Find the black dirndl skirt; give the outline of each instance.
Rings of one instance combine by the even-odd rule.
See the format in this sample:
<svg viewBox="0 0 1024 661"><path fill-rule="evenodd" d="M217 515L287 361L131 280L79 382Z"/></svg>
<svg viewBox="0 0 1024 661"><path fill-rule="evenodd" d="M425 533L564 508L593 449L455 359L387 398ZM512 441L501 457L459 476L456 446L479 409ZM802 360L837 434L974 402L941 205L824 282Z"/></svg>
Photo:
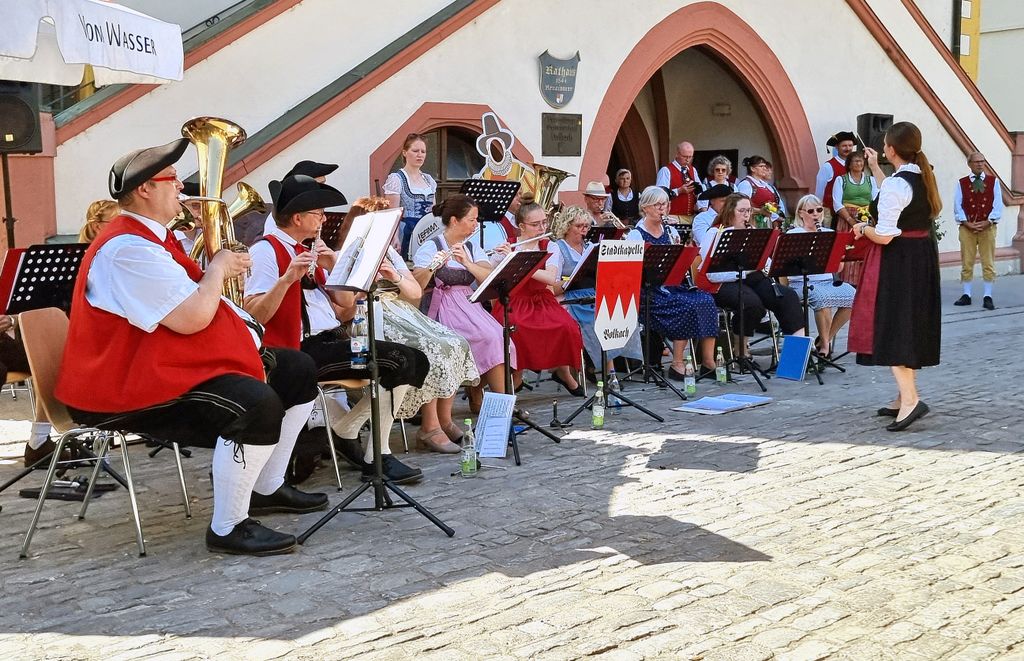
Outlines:
<svg viewBox="0 0 1024 661"><path fill-rule="evenodd" d="M850 330L849 349L857 353L857 363L863 365L902 366L915 369L939 364L941 337L941 295L937 244L927 231L905 233L884 246L874 245L867 256L860 286L856 296Z"/></svg>

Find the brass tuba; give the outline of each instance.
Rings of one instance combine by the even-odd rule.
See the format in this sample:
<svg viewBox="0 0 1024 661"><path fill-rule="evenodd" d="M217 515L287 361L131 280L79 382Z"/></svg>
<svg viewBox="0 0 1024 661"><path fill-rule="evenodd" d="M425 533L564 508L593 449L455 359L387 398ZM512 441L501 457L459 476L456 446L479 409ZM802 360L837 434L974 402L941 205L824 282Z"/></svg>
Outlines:
<svg viewBox="0 0 1024 661"><path fill-rule="evenodd" d="M247 138L244 129L230 121L214 117L197 117L186 122L181 129L182 136L190 140L197 148L198 168L200 212L200 221L202 229L202 246L209 261L221 248L239 252L246 252L246 246L235 240L233 224L226 204L222 199L223 177L229 151L243 142ZM239 307L242 303L244 280L239 276L224 281L224 294Z"/></svg>
<svg viewBox="0 0 1024 661"><path fill-rule="evenodd" d="M533 202L539 204L549 215L554 209L554 197L563 181L569 177L575 176L574 174L555 168L536 163L532 163L535 176L535 183L531 191L524 186L524 192L533 192Z"/></svg>

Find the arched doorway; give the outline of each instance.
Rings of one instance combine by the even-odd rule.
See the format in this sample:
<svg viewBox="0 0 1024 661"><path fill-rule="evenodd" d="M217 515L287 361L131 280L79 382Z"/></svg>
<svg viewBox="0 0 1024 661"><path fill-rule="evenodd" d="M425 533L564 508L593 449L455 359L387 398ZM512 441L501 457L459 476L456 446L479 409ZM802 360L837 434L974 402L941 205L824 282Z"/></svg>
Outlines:
<svg viewBox="0 0 1024 661"><path fill-rule="evenodd" d="M658 76L664 79L663 68L700 61L710 70L712 64L726 72L743 90L757 116L765 137L763 143L775 165L776 184L787 197L802 194L812 186L818 162L810 127L798 95L782 65L768 46L742 18L718 3L700 2L675 11L645 34L625 59L605 93L586 146L581 169L580 180L599 178L609 167L618 139L620 159L628 150L623 145L628 141L635 151L643 148L638 131L623 131L633 113L641 114L645 127L657 127L659 161L669 159L674 151L664 148L673 140L688 139L686 135L659 135L665 131L672 133L671 121L666 122L664 110L669 104L670 85L667 80L658 85ZM693 90L688 103L695 103L706 96L706 90Z"/></svg>

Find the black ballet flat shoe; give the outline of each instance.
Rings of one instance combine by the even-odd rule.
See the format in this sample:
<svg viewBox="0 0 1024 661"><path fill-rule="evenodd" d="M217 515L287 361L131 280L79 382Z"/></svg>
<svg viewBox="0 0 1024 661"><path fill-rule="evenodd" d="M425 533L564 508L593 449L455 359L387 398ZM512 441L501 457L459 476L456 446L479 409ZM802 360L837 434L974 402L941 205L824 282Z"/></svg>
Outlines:
<svg viewBox="0 0 1024 661"><path fill-rule="evenodd" d="M417 482L421 480L423 475L422 470L405 464L390 454L382 455L382 467L383 473L386 479L395 484L405 484ZM372 462L363 463L361 480L365 482L370 481L374 474L374 467Z"/></svg>
<svg viewBox="0 0 1024 661"><path fill-rule="evenodd" d="M231 532L223 536L218 535L208 528L206 532L206 546L210 552L237 555L265 556L290 553L295 550L297 542L294 535L281 533L262 526L258 520L248 518L235 526Z"/></svg>
<svg viewBox="0 0 1024 661"><path fill-rule="evenodd" d="M968 306L972 304L972 300L970 295L964 294L954 302L954 306Z"/></svg>
<svg viewBox="0 0 1024 661"><path fill-rule="evenodd" d="M578 384L575 389L571 389L563 379L556 373L552 372L551 375L551 380L560 385L571 394L576 397L582 397L586 395L582 384Z"/></svg>
<svg viewBox="0 0 1024 661"><path fill-rule="evenodd" d="M882 407L877 410L877 417L890 417L894 418L897 417L899 410L898 408L895 409L886 407Z"/></svg>
<svg viewBox="0 0 1024 661"><path fill-rule="evenodd" d="M263 495L253 491L250 498L249 515L259 515L275 513L306 513L326 509L328 502L328 496L323 493L308 493L300 491L289 485L284 484L272 494Z"/></svg>
<svg viewBox="0 0 1024 661"><path fill-rule="evenodd" d="M697 381L706 380L717 381L717 368L709 368L703 367L701 373L697 377Z"/></svg>
<svg viewBox="0 0 1024 661"><path fill-rule="evenodd" d="M681 382L685 380L685 374L678 371L674 369L674 367L670 366L668 372L668 379L675 381Z"/></svg>
<svg viewBox="0 0 1024 661"><path fill-rule="evenodd" d="M902 420L893 422L887 425L886 429L892 432L901 431L906 429L916 420L926 415L931 410L923 401L919 401L918 403L908 416Z"/></svg>
<svg viewBox="0 0 1024 661"><path fill-rule="evenodd" d="M995 309L994 303L992 297L988 296L983 296L983 308L990 311Z"/></svg>

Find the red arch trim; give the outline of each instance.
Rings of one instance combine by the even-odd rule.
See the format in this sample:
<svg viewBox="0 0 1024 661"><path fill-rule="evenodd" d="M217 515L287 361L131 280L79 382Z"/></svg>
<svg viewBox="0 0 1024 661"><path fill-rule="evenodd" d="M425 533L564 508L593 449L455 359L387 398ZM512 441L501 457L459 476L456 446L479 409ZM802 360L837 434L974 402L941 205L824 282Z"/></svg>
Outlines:
<svg viewBox="0 0 1024 661"><path fill-rule="evenodd" d="M736 14L719 4L711 2L699 2L677 10L648 31L628 55L612 80L601 103L583 158L580 181L598 178L603 173L618 130L634 100L648 80L670 59L689 47L702 46L711 51L747 86L765 121L768 132L776 151L776 169L781 176L777 182L780 189L799 192L810 189L819 165L811 129L798 95L784 68L769 47L754 30Z"/></svg>

